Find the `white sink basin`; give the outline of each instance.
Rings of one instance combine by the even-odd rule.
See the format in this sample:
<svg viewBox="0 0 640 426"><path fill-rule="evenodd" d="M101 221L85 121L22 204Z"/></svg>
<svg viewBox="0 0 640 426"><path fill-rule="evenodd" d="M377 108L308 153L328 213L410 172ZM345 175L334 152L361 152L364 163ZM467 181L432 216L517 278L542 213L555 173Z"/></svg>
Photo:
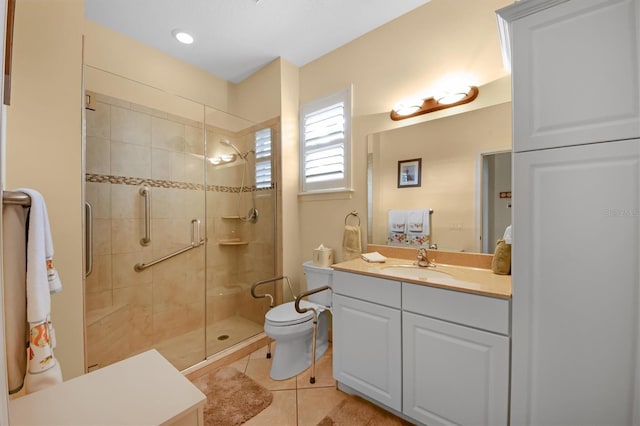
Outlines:
<svg viewBox="0 0 640 426"><path fill-rule="evenodd" d="M414 266L391 266L382 268L382 272L386 275L394 276L395 277L429 281L435 283L450 283L455 280L449 274L431 269Z"/></svg>

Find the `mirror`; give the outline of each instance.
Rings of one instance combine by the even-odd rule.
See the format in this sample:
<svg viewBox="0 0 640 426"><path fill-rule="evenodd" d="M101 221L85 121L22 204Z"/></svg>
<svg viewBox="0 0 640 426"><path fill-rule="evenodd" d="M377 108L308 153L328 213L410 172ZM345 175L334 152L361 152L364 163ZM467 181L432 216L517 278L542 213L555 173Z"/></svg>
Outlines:
<svg viewBox="0 0 640 426"><path fill-rule="evenodd" d="M368 243L373 244L387 244L387 218L389 210L432 209L431 222L431 243L437 244L439 250L493 253L496 239L501 237L511 220L510 202L511 182L510 154L511 148L511 103L504 103L456 115L424 122L369 135L368 140ZM398 187L398 162L421 158L421 183L419 187Z"/></svg>
<svg viewBox="0 0 640 426"><path fill-rule="evenodd" d="M503 238L505 230L511 223L511 174L512 158L511 151L493 153L483 153L481 157L482 170L481 185L481 221L482 221L480 238L483 253L493 253L499 239Z"/></svg>

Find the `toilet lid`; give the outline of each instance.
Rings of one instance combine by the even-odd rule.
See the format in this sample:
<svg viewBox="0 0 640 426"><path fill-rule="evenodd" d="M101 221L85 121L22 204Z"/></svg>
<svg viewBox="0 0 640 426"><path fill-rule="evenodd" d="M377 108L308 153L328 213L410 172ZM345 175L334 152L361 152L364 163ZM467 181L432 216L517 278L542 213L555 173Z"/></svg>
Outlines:
<svg viewBox="0 0 640 426"><path fill-rule="evenodd" d="M279 325L290 325L297 324L311 320L313 317L313 311L310 310L302 314L298 313L295 309L295 302L288 302L277 306L269 310L266 315L266 320L272 323L276 323ZM303 300L300 303L300 307L304 308L313 307L318 307L314 304Z"/></svg>

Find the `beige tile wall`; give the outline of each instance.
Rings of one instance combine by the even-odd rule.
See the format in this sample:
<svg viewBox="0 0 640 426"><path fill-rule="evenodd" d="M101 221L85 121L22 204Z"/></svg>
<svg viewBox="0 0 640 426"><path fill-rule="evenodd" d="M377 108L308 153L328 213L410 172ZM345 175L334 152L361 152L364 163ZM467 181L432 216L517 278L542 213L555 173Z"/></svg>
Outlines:
<svg viewBox="0 0 640 426"><path fill-rule="evenodd" d="M96 111L87 111L87 174L98 177L86 182L86 199L94 208L94 271L86 280L85 296L86 304L88 365L104 366L155 346L181 370L204 359L203 326L239 318L262 324L265 310L264 301L251 298L249 290L252 281L272 276L274 268L274 190L257 191L256 205L261 215L257 224L251 224L229 216L245 215L251 205L251 190L243 191L238 205L238 192L244 169L242 160L222 167L203 161L204 147L201 124L106 96L97 95ZM202 238L207 237L207 244L136 273L132 267L137 263L150 261L191 244L191 221L195 217L202 222ZM219 130L207 130L210 156L234 152L217 142L222 138L229 139L244 152L254 147L251 136L235 136ZM141 246L140 241L144 231L143 204L139 191L144 182L151 186L151 245ZM248 243L246 245L222 246L219 241L234 238ZM245 186L254 181L252 161L246 171ZM205 171L208 188L206 202L204 195Z"/></svg>

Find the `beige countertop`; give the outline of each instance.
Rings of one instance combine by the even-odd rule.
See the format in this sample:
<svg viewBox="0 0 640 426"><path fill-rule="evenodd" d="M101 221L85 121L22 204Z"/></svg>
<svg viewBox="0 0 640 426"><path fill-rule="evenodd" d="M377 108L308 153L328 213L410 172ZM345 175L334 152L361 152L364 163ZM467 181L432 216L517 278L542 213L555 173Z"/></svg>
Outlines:
<svg viewBox="0 0 640 426"><path fill-rule="evenodd" d="M398 266L402 267L415 265L414 261L388 257L384 263L372 263L359 259L350 260L330 266L336 270L407 282L452 290L510 299L512 294L511 275L496 275L489 269L435 263L436 267L423 268L447 274L452 278L441 282L435 279L418 278L414 279L393 274L391 270L386 272L386 268Z"/></svg>

